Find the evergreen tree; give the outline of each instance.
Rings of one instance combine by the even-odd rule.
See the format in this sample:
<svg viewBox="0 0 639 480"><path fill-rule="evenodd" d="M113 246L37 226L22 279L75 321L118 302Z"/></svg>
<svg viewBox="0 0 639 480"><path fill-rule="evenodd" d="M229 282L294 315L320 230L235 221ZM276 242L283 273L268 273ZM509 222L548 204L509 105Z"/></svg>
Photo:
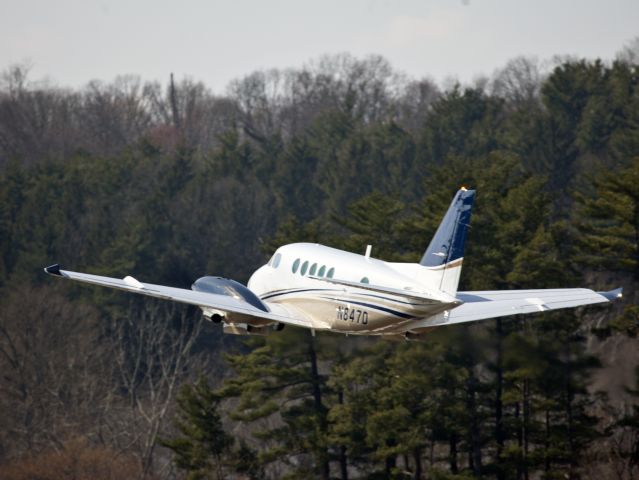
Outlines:
<svg viewBox="0 0 639 480"><path fill-rule="evenodd" d="M220 398L209 386L202 376L193 386L185 385L177 397L178 411L176 426L181 435L177 438L161 440L160 444L173 451L175 464L178 468L187 472L187 478L194 480L210 478L216 478L220 480L225 477L224 459L229 457L229 452L233 445L233 439L224 430L220 416L217 410ZM240 458L246 457L244 453Z"/></svg>
<svg viewBox="0 0 639 480"><path fill-rule="evenodd" d="M278 460L288 464L292 475L298 478L314 473L325 479L329 478L329 457L326 437L327 431L326 378L320 374L316 340L307 330L288 329L280 334L267 337L265 341L255 340L252 352L226 356L228 362L235 375L227 380L218 393L225 398L239 398L236 406L230 413L231 419L259 426L253 435L264 443L259 455L263 466ZM278 413L283 424L275 426L260 421ZM312 462L292 463L292 457L311 455Z"/></svg>
<svg viewBox="0 0 639 480"><path fill-rule="evenodd" d="M593 196L582 194L577 196L579 207L577 218L579 231L583 233L581 246L584 261L588 262L594 267L604 265L627 271L633 274L635 278L639 278L639 194L636 187L639 176L639 157L637 157L630 166L617 172L602 172L594 178L593 184L595 192Z"/></svg>

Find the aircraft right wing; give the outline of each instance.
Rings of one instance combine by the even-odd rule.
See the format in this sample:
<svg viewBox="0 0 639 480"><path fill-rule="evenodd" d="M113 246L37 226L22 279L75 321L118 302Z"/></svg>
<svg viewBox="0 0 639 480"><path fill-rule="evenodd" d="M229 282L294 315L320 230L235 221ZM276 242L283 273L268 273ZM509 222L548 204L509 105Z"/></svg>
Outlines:
<svg viewBox="0 0 639 480"><path fill-rule="evenodd" d="M437 323L442 324L449 324L467 322L512 315L527 314L600 303L606 303L622 297L622 288L606 292L596 292L590 289L578 288L563 289L513 290L489 291L474 291L458 292L457 297L463 304L451 310L446 321Z"/></svg>

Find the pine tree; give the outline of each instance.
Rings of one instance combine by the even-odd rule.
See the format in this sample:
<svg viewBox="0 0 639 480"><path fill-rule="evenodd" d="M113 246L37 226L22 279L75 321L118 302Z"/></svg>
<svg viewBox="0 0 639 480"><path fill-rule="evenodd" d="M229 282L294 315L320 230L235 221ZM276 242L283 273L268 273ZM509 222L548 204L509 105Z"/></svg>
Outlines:
<svg viewBox="0 0 639 480"><path fill-rule="evenodd" d="M193 386L185 385L177 397L178 411L176 426L182 436L172 439L165 439L160 442L161 445L173 451L175 464L178 468L187 472L187 478L194 480L213 478L220 480L225 478L224 459L230 457L229 453L233 446L234 440L224 430L218 408L220 398L210 387L202 376Z"/></svg>
<svg viewBox="0 0 639 480"><path fill-rule="evenodd" d="M300 478L313 472L325 479L329 477L329 459L327 439L326 379L319 372L318 349L315 338L307 330L287 329L277 335L251 341L252 351L236 355L227 355L227 361L235 375L226 380L218 394L225 398L238 398L238 403L230 413L232 420L257 425L254 436L263 442L258 456L264 466L275 461L282 461L291 468L291 474ZM274 426L260 422L274 415L280 416L282 424ZM292 463L291 458L310 456L311 462Z"/></svg>
<svg viewBox="0 0 639 480"><path fill-rule="evenodd" d="M596 268L616 268L630 272L639 279L639 193L636 187L639 176L639 157L636 157L630 166L618 172L602 172L593 179L594 195L590 196L584 194L576 195L579 206L577 217L579 231L583 233L581 247L584 261Z"/></svg>

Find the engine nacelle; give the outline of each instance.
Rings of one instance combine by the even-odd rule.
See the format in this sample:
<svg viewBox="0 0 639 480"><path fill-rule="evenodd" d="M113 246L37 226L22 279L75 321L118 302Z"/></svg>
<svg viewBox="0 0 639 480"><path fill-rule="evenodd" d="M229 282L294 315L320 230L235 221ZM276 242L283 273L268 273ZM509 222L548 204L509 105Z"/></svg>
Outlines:
<svg viewBox="0 0 639 480"><path fill-rule="evenodd" d="M220 277L206 276L198 279L194 282L191 288L195 291L227 296L244 301L256 308L265 312L269 312L267 306L249 289L240 283L233 280ZM215 313L221 314L215 311L211 316ZM224 316L224 311L221 315Z"/></svg>
<svg viewBox="0 0 639 480"><path fill-rule="evenodd" d="M214 323L219 323L224 320L226 316L226 312L219 310L206 307L201 307L204 317L210 320Z"/></svg>
<svg viewBox="0 0 639 480"><path fill-rule="evenodd" d="M426 332L415 333L409 332L405 332L403 336L405 340L410 341L421 341L425 340Z"/></svg>

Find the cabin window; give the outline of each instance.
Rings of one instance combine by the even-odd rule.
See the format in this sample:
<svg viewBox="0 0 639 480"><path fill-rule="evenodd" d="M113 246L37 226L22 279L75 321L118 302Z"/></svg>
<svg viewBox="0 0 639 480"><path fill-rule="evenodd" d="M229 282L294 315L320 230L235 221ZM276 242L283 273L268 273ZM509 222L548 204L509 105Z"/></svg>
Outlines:
<svg viewBox="0 0 639 480"><path fill-rule="evenodd" d="M273 268L278 268L279 265L281 260L281 254L277 252L273 258L273 260L272 264Z"/></svg>
<svg viewBox="0 0 639 480"><path fill-rule="evenodd" d="M326 267L325 266L321 266L319 270L318 275L319 277L323 277L325 273L326 269Z"/></svg>
<svg viewBox="0 0 639 480"><path fill-rule="evenodd" d="M363 277L360 281L360 283L368 284L370 283L368 278L367 277Z"/></svg>
<svg viewBox="0 0 639 480"><path fill-rule="evenodd" d="M296 273L299 267L300 263L300 259L299 258L295 260L292 266L292 272L295 273Z"/></svg>
<svg viewBox="0 0 639 480"><path fill-rule="evenodd" d="M333 277L335 270L334 268L330 268L328 271L327 276L327 278L333 278Z"/></svg>
<svg viewBox="0 0 639 480"><path fill-rule="evenodd" d="M315 262L311 267L309 271L309 275L315 275L317 269L317 265Z"/></svg>
<svg viewBox="0 0 639 480"><path fill-rule="evenodd" d="M302 265L300 272L302 276L305 275L308 268L308 261L305 261Z"/></svg>

